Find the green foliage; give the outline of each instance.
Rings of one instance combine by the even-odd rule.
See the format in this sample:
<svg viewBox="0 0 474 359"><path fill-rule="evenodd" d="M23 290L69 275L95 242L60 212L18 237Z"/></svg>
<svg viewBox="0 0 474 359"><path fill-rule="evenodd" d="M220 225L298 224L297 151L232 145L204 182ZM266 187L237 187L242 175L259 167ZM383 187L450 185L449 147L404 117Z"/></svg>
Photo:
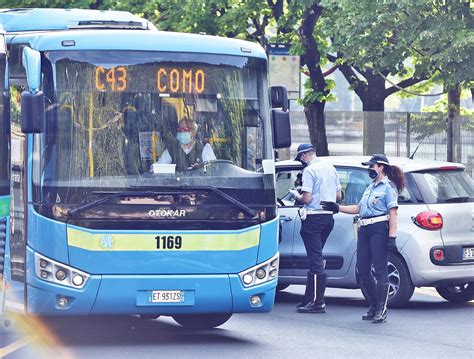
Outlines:
<svg viewBox="0 0 474 359"><path fill-rule="evenodd" d="M422 108L422 112L436 112L447 113L448 111L448 101L447 94L440 99L434 102L434 104L430 106L426 106ZM474 109L469 109L464 107L460 107L460 114L463 115L474 116ZM468 98L470 95L470 91L464 90L463 89L461 96L461 98Z"/></svg>
<svg viewBox="0 0 474 359"><path fill-rule="evenodd" d="M444 132L446 129L445 114L440 112L436 112L434 113L428 113L412 114L410 118L410 129L411 133L415 134L416 140L421 141L426 138L435 134Z"/></svg>
<svg viewBox="0 0 474 359"><path fill-rule="evenodd" d="M304 83L305 95L297 102L305 107L309 105L317 102L321 102L336 101L336 97L332 94L326 92L335 87L335 82L332 80L326 80L326 87L324 92L314 90L313 85L311 79L307 78Z"/></svg>
<svg viewBox="0 0 474 359"><path fill-rule="evenodd" d="M388 73L403 78L411 75L417 78L432 77L434 81L441 83L448 89L458 83L462 84L474 78L474 46L473 17L470 11L468 1L420 0L322 0L323 5L332 11L332 22L327 24L335 50L341 53L347 62L363 70L371 68L376 71Z"/></svg>

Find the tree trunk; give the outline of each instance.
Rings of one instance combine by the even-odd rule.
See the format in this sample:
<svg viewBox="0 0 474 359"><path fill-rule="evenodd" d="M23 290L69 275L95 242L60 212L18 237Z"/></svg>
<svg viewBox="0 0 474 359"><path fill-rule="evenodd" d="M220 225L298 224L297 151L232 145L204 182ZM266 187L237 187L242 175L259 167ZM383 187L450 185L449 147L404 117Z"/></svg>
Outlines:
<svg viewBox="0 0 474 359"><path fill-rule="evenodd" d="M448 92L448 109L447 132L447 161L452 162L461 162L461 157L460 114L460 104L461 90L459 84L458 84Z"/></svg>
<svg viewBox="0 0 474 359"><path fill-rule="evenodd" d="M385 131L384 122L385 80L378 76L369 80L364 96L360 96L363 106L364 115L363 134L363 155L370 155L376 153L385 153Z"/></svg>
<svg viewBox="0 0 474 359"><path fill-rule="evenodd" d="M298 31L304 51L302 58L302 64L307 66L312 87L313 92L327 96L329 93L321 68L321 54L318 48L316 40L314 36L314 30L317 22L322 13L323 9L318 0L313 0L311 4L306 7L302 17L301 26ZM325 128L324 110L326 101L322 98L321 100L308 103L305 104L305 114L309 129L311 142L315 147L318 156L326 156L329 154Z"/></svg>
<svg viewBox="0 0 474 359"><path fill-rule="evenodd" d="M328 146L325 127L325 118L324 114L325 102L318 102L307 105L304 110L308 126L310 137L310 141L315 147L316 152L317 156L329 156Z"/></svg>

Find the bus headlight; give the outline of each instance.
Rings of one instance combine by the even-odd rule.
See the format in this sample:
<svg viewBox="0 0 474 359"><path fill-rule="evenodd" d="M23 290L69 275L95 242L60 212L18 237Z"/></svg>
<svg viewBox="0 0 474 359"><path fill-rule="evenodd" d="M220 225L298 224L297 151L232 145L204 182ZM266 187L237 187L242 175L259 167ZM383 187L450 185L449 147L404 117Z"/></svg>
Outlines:
<svg viewBox="0 0 474 359"><path fill-rule="evenodd" d="M81 289L86 283L90 276L89 274L55 261L37 253L35 253L35 270L36 276L46 281L74 288Z"/></svg>
<svg viewBox="0 0 474 359"><path fill-rule="evenodd" d="M259 284L267 282L276 278L278 274L279 256L279 252L276 255L268 260L253 267L243 271L239 273L239 275L244 286L244 287L248 287Z"/></svg>
<svg viewBox="0 0 474 359"><path fill-rule="evenodd" d="M259 279L264 279L266 275L266 272L264 268L260 268L258 269L257 269L256 273L256 277Z"/></svg>
<svg viewBox="0 0 474 359"><path fill-rule="evenodd" d="M67 277L67 275L66 271L62 269L59 269L57 270L55 275L57 280L62 281Z"/></svg>
<svg viewBox="0 0 474 359"><path fill-rule="evenodd" d="M83 282L84 284L84 279L81 275L77 274L75 274L72 279L73 284L78 287L82 286Z"/></svg>

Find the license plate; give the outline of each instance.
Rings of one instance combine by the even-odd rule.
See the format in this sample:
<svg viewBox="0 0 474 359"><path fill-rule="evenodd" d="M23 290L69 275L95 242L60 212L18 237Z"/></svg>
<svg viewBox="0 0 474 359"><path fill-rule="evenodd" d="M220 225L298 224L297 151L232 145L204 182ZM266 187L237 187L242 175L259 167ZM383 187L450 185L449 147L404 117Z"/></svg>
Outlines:
<svg viewBox="0 0 474 359"><path fill-rule="evenodd" d="M184 302L184 291L176 290L154 290L148 292L148 302L153 303L175 303Z"/></svg>
<svg viewBox="0 0 474 359"><path fill-rule="evenodd" d="M474 247L471 247L467 248L463 248L463 260L469 260L474 259Z"/></svg>

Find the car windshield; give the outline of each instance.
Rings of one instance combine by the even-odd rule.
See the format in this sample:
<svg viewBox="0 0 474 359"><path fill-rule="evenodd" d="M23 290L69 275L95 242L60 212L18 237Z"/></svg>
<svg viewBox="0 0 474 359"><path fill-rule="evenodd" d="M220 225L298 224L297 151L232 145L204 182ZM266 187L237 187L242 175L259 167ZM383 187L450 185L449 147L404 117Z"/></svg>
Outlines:
<svg viewBox="0 0 474 359"><path fill-rule="evenodd" d="M256 181L262 174L257 174L265 157L271 158L271 151L266 150L264 131L271 131L265 124L268 107L265 60L235 56L183 53L113 51L53 51L44 53L44 91L47 99L45 132L35 136L33 182L44 187L93 187L99 190L107 188L146 187L161 185L177 185L170 179L179 176L181 185L210 185L219 187L224 178L250 178Z"/></svg>
<svg viewBox="0 0 474 359"><path fill-rule="evenodd" d="M474 190L473 181L465 171L461 170L435 170L421 173L413 173L414 177L422 190L424 199L426 203L449 203L474 202Z"/></svg>

